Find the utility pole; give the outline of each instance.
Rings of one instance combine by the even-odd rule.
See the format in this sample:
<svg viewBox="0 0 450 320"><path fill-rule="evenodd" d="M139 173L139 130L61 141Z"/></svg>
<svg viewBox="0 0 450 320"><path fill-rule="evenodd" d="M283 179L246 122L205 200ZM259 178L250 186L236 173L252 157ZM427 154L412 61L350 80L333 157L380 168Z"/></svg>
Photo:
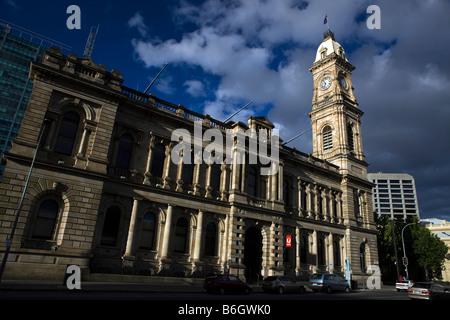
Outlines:
<svg viewBox="0 0 450 320"><path fill-rule="evenodd" d="M414 222L412 223L406 224L402 229L401 235L402 239L403 251L403 260L402 258L405 267L406 275L406 276L409 281L408 266L408 261L405 250L404 240L403 233L405 229L407 226L419 223L420 222Z"/></svg>
<svg viewBox="0 0 450 320"><path fill-rule="evenodd" d="M395 256L396 262L395 260L397 275L397 279L401 278L400 277L399 265L398 261L397 244L396 246L395 228L393 216L391 220L392 230L393 241Z"/></svg>

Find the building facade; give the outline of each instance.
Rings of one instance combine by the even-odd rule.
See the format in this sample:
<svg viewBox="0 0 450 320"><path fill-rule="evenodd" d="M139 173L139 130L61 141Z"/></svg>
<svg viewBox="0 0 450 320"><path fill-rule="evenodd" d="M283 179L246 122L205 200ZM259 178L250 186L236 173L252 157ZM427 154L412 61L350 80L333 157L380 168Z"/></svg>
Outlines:
<svg viewBox="0 0 450 320"><path fill-rule="evenodd" d="M409 216L417 216L420 220L418 201L414 177L408 174L382 173L369 173L368 176L369 181L372 181L375 185L372 191L372 198L374 210L379 215L388 215L392 218L399 217L405 220Z"/></svg>
<svg viewBox="0 0 450 320"><path fill-rule="evenodd" d="M41 61L45 50L52 46L58 46L62 48L68 49L68 47L55 41L0 19L0 108L1 112L0 123L0 160L3 154L11 148L11 143L18 133L33 87L33 83L28 77L29 70L31 61ZM5 164L2 160L0 163L0 181L4 168Z"/></svg>
<svg viewBox="0 0 450 320"><path fill-rule="evenodd" d="M272 175L262 174L265 161L252 162L249 147L244 146L242 162L236 161L236 148L231 148L232 162L221 159L216 163L176 162L173 151L179 143L171 134L180 129L192 135L198 123L204 133L209 129L224 135L241 131L263 132L272 137L273 124L264 117L250 117L247 124L240 122L223 123L212 118L123 86L121 72L109 71L88 59L64 55L54 47L46 52L41 63L33 63L30 72L34 87L22 125L12 148L6 155L7 163L0 189L0 242L3 247L16 214L34 152L39 148L5 272L7 278L62 278L67 265L75 264L81 267L83 274L102 273L195 277L202 277L211 272L230 272L250 281L270 275L285 274L305 279L316 271L345 273L345 261L350 261L353 280L362 280L365 269L378 261L377 240L371 201L372 183L367 180L360 130L361 112L353 95L351 72L354 68L347 60L342 48L330 32L325 37L312 68L314 96L310 115L313 127L314 154L307 154L280 144L278 170ZM277 141L259 134L257 143L268 142L271 148ZM41 144L37 145L44 119L50 124L44 128ZM291 247L285 245L286 236L291 236ZM201 141L201 150L206 151L208 143Z"/></svg>
<svg viewBox="0 0 450 320"><path fill-rule="evenodd" d="M446 244L449 249L444 262L444 267L442 273L442 281L446 282L450 282L450 222L445 220L437 219L421 219L421 223L429 229L433 233L437 235L440 239L442 241Z"/></svg>

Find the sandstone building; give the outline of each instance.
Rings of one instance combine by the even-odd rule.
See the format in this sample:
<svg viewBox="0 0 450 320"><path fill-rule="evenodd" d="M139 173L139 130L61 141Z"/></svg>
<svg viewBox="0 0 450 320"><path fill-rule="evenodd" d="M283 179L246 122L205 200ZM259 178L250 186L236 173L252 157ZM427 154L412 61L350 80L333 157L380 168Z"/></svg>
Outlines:
<svg viewBox="0 0 450 320"><path fill-rule="evenodd" d="M231 272L253 282L258 276L284 274L304 278L316 271L331 271L343 274L347 258L351 265L352 279L362 280L362 270L378 261L376 234L371 201L372 183L367 180L367 166L362 147L361 112L355 99L352 83L352 67L332 33L326 33L312 67L314 94L310 113L314 144L313 155L280 145L278 172L269 176L261 175L260 164L243 163L199 164L175 163L171 159L171 151L175 145L170 133L181 128L193 133L195 121L201 121L203 130L214 128L221 132L254 129L271 131L275 127L266 117L250 117L247 124L240 122L223 123L212 118L123 86L121 73L114 70L108 73L103 66L74 55L66 56L53 47L45 53L41 63L31 63L30 74L34 87L22 125L10 151L4 155L7 163L0 189L0 250L4 250L4 244L10 232L35 150L39 147L5 272L5 278L62 278L67 265L75 264L81 267L84 274L101 273L202 277L211 272ZM41 143L37 145L44 119L48 120ZM292 237L292 247L286 247L285 241L287 234Z"/></svg>

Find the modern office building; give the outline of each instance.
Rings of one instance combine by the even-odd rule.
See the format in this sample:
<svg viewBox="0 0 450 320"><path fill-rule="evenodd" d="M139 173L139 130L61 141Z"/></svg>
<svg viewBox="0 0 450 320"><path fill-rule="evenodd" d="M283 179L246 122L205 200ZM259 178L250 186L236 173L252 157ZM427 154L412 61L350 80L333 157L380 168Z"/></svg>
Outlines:
<svg viewBox="0 0 450 320"><path fill-rule="evenodd" d="M356 102L351 73L354 69L332 33L326 33L311 68L313 95L310 115L313 131L313 155L277 143L280 138L273 134L274 126L266 117L249 117L246 122L222 122L183 107L123 86L123 75L117 70L108 71L88 58L79 58L75 54L65 55L55 48L47 50L42 61L31 63L30 77L34 82L33 90L22 125L10 151L5 154L7 164L0 187L0 253L10 233L34 154L38 152L5 271L5 278L62 279L68 264L79 265L83 275L112 273L153 276L203 277L208 273L229 272L251 281L271 275L290 275L306 279L314 272L332 272L344 274L346 265L351 266L352 281L364 280L364 270L378 261L377 233L371 202L372 183L367 180L367 165L362 148L361 117L363 113ZM267 172L267 154L252 160L252 147L236 136L227 147L220 144L214 147L215 163L191 161L198 148L204 156L212 140L206 134L214 134L214 141L240 133L250 133L247 139L258 144L258 151L264 145L278 161L278 171ZM183 134L183 143L194 141L194 148L181 149L176 131ZM291 246L285 246L288 235ZM199 133L203 138L196 145ZM182 154L183 162L175 161Z"/></svg>
<svg viewBox="0 0 450 320"><path fill-rule="evenodd" d="M372 194L373 204L374 211L381 215L389 215L392 217L401 217L405 219L409 216L416 216L420 219L417 195L414 177L408 174L384 173L368 173L368 179L375 184Z"/></svg>
<svg viewBox="0 0 450 320"><path fill-rule="evenodd" d="M44 51L51 46L56 46L66 51L71 50L67 46L58 42L37 34L33 32L0 19L0 159L4 153L10 149L12 140L17 136L33 87L33 83L28 77L30 65L31 61L41 61ZM4 161L0 161L0 181L3 174L5 163Z"/></svg>

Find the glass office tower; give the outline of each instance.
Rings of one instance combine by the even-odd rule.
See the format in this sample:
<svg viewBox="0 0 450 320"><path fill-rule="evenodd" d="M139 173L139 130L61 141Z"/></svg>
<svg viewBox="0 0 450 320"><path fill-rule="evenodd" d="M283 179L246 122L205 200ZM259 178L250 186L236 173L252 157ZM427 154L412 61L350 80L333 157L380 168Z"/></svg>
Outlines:
<svg viewBox="0 0 450 320"><path fill-rule="evenodd" d="M9 151L11 146L11 142L16 136L19 130L33 87L33 83L28 77L29 69L31 61L40 61L45 50L52 46L58 47L66 51L71 49L63 44L45 37L38 35L33 32L0 19L0 159L3 158L3 153ZM0 169L0 181L3 174L5 164L1 159Z"/></svg>

